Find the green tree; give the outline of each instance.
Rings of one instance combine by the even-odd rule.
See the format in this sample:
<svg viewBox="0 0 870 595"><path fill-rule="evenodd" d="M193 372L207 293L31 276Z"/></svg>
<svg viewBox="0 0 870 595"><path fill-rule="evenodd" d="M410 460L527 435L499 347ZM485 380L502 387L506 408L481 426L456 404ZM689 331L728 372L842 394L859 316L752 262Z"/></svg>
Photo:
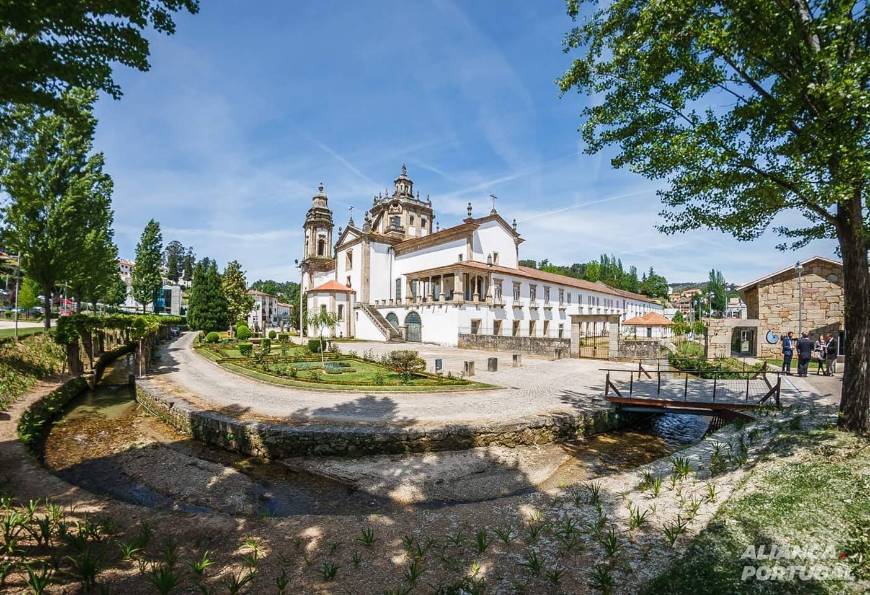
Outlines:
<svg viewBox="0 0 870 595"><path fill-rule="evenodd" d="M3 236L8 249L20 255L22 267L33 280L39 283L44 298L45 328L50 328L52 290L59 282L68 279L79 256L83 238L94 231L91 211L102 209L108 202L112 187L110 178L103 170L103 154L92 154L93 138L96 123L92 109L96 94L91 91L74 90L63 97L65 107L62 113L40 111L28 106L21 106L16 109L7 142L0 144L0 188L9 195L9 200L2 210Z"/></svg>
<svg viewBox="0 0 870 595"><path fill-rule="evenodd" d="M601 268L599 262L592 261L587 264L584 275L585 280L596 282L601 280Z"/></svg>
<svg viewBox="0 0 870 595"><path fill-rule="evenodd" d="M709 274L709 278L707 286L708 299L710 299L710 305L712 310L720 313L724 312L727 305L727 291L725 281L723 274L719 271L712 269Z"/></svg>
<svg viewBox="0 0 870 595"><path fill-rule="evenodd" d="M640 286L640 292L653 298L667 299L669 288L666 279L662 276L655 273L653 267L650 267L648 273L644 274Z"/></svg>
<svg viewBox="0 0 870 595"><path fill-rule="evenodd" d="M207 332L227 330L229 324L228 302L223 292L221 278L216 263L206 258L195 265L189 296L187 317L189 326L193 329Z"/></svg>
<svg viewBox="0 0 870 595"><path fill-rule="evenodd" d="M127 285L117 272L111 282L105 287L105 293L101 296L101 300L106 304L110 306L118 306L122 304L126 301L127 293Z"/></svg>
<svg viewBox="0 0 870 595"><path fill-rule="evenodd" d="M254 303L254 297L248 294L248 290L244 272L237 261L233 260L227 264L222 277L222 282L223 292L227 302L229 321L232 328L237 323L245 320L253 307Z"/></svg>
<svg viewBox="0 0 870 595"><path fill-rule="evenodd" d="M13 0L0 3L0 104L24 104L59 110L66 106L62 95L74 86L102 91L117 99L122 93L112 77L112 63L118 63L143 71L148 70L149 42L142 34L148 26L161 33L171 34L176 30L172 13L183 9L196 14L199 0L141 0L130 2L95 2L91 0L38 1Z"/></svg>
<svg viewBox="0 0 870 595"><path fill-rule="evenodd" d="M339 321L336 314L323 309L310 313L306 321L309 327L316 329L319 335L321 360L325 363L324 348L324 331L328 330L333 334L336 327Z"/></svg>
<svg viewBox="0 0 870 595"><path fill-rule="evenodd" d="M579 53L560 82L563 93L573 89L601 98L582 110L582 133L591 154L614 144L618 149L612 163L665 183L660 194L666 208L660 229L668 234L704 227L722 230L742 240L757 238L781 212L800 214L806 224L775 230L799 247L819 238L836 238L843 261L846 341L846 361L840 409L840 426L863 434L870 432L870 203L867 184L870 159L870 63L870 15L864 6L851 0L777 2L773 0L738 0L731 2L616 0L602 9L593 0L567 0L568 12L577 24L566 37L565 50Z"/></svg>
<svg viewBox="0 0 870 595"><path fill-rule="evenodd" d="M396 350L389 353L389 364L391 368L401 376L403 384L409 384L413 376L426 370L426 363L424 359L419 357L417 351L409 350Z"/></svg>
<svg viewBox="0 0 870 595"><path fill-rule="evenodd" d="M132 294L134 299L142 305L143 314L146 310L147 304L156 302L162 289L163 284L161 268L162 256L162 236L158 222L151 218L145 227L136 248L135 257L135 262L132 272Z"/></svg>
<svg viewBox="0 0 870 595"><path fill-rule="evenodd" d="M173 240L167 244L164 254L164 262L167 272L167 278L177 283L184 273L185 257L185 250L183 245L178 240Z"/></svg>
<svg viewBox="0 0 870 595"><path fill-rule="evenodd" d="M39 302L38 297L40 290L40 284L28 277L25 277L22 281L18 293L17 304L20 309L27 311L37 306Z"/></svg>
<svg viewBox="0 0 870 595"><path fill-rule="evenodd" d="M182 268L182 275L185 281L192 281L194 269L196 264L196 256L193 247L191 246L185 251Z"/></svg>

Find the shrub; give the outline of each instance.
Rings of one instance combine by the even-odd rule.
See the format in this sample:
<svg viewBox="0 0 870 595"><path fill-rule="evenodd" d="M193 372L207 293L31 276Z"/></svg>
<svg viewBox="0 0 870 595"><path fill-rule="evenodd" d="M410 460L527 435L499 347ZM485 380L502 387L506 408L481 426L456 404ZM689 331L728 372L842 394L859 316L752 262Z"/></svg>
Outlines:
<svg viewBox="0 0 870 595"><path fill-rule="evenodd" d="M379 370L375 373L373 380L375 385L380 386L384 385L385 383L385 376L383 372Z"/></svg>
<svg viewBox="0 0 870 595"><path fill-rule="evenodd" d="M289 333L279 333L277 336L278 342L282 344L285 344L289 342Z"/></svg>
<svg viewBox="0 0 870 595"><path fill-rule="evenodd" d="M251 356L253 352L253 343L239 343L238 346L239 351L242 356L247 357Z"/></svg>
<svg viewBox="0 0 870 595"><path fill-rule="evenodd" d="M309 339L307 346L309 351L312 353L320 353L321 349L321 344L320 339Z"/></svg>
<svg viewBox="0 0 870 595"><path fill-rule="evenodd" d="M399 350L389 353L389 366L402 376L403 383L409 383L413 375L425 371L426 365L425 361L418 356L418 352L411 350Z"/></svg>
<svg viewBox="0 0 870 595"><path fill-rule="evenodd" d="M273 340L276 339L278 332L273 329L268 331L268 338Z"/></svg>
<svg viewBox="0 0 870 595"><path fill-rule="evenodd" d="M243 324L238 324L235 329L236 337L239 341L246 341L250 338L252 334L250 329L247 325Z"/></svg>
<svg viewBox="0 0 870 595"><path fill-rule="evenodd" d="M317 369L311 369L308 373L309 379L314 382L316 382L320 381L321 376L320 375L320 371Z"/></svg>
<svg viewBox="0 0 870 595"><path fill-rule="evenodd" d="M208 333L205 337L205 342L208 343L217 343L220 341L220 337L219 333L213 331Z"/></svg>
<svg viewBox="0 0 870 595"><path fill-rule="evenodd" d="M288 374L290 378L297 378L298 374L298 368L294 366L291 366L289 370Z"/></svg>
<svg viewBox="0 0 870 595"><path fill-rule="evenodd" d="M271 350L271 338L262 338L260 344L261 348L261 352L264 356L269 354Z"/></svg>

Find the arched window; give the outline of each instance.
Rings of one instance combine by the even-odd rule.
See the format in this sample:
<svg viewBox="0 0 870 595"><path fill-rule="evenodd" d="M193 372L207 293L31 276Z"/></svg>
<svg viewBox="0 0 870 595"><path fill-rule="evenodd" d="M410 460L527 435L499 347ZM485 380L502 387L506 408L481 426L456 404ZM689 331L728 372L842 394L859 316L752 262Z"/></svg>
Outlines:
<svg viewBox="0 0 870 595"><path fill-rule="evenodd" d="M325 239L321 238L319 240L318 238L317 251L317 255L322 257L326 255L326 243Z"/></svg>

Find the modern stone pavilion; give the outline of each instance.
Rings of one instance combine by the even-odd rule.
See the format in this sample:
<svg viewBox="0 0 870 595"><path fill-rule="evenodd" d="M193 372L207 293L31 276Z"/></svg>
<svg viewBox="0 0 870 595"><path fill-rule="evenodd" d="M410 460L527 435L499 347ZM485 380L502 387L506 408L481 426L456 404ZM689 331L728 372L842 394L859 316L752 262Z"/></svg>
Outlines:
<svg viewBox="0 0 870 595"><path fill-rule="evenodd" d="M747 319L709 319L707 343L709 357L725 356L735 353L763 358L781 356L781 337L790 331L797 337L800 331L807 332L813 340L820 335L839 334L840 356L845 344L843 275L842 262L817 256L797 265L773 272L738 288L747 306Z"/></svg>

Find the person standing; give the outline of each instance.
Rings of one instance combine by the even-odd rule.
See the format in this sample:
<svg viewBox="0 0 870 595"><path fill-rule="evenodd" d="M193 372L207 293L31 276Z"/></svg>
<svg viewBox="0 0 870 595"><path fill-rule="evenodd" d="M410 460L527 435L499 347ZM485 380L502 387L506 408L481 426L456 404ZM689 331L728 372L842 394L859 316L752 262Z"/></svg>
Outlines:
<svg viewBox="0 0 870 595"><path fill-rule="evenodd" d="M815 343L813 349L813 353L814 357L817 361L817 371L816 375L821 375L824 371L824 367L826 359L825 356L826 347L827 343L825 335L822 334Z"/></svg>
<svg viewBox="0 0 870 595"><path fill-rule="evenodd" d="M839 346L838 337L836 334L832 334L826 345L825 358L826 356L826 375L831 376L835 373L836 363L838 355Z"/></svg>
<svg viewBox="0 0 870 595"><path fill-rule="evenodd" d="M800 338L797 342L798 362L798 376L807 376L808 366L812 356L814 343L808 338L808 333L803 332Z"/></svg>
<svg viewBox="0 0 870 595"><path fill-rule="evenodd" d="M794 345L793 342L793 334L790 330L782 340L782 347L783 363L781 371L787 375L791 375L791 365L793 354Z"/></svg>

